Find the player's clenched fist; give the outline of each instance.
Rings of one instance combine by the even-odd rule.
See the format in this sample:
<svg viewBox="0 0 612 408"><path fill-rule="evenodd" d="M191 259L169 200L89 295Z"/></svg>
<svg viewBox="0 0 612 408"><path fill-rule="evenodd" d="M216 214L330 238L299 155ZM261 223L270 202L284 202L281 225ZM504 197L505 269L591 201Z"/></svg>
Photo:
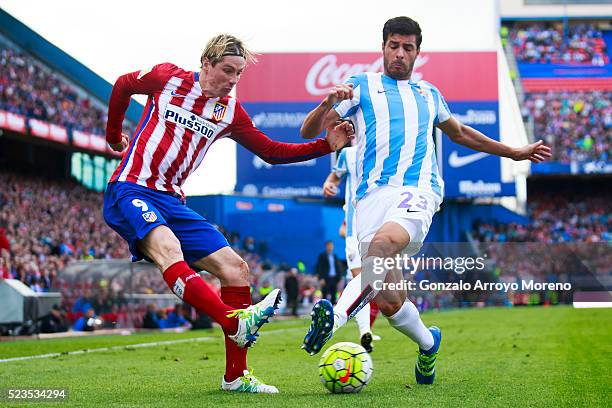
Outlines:
<svg viewBox="0 0 612 408"><path fill-rule="evenodd" d="M326 139L329 144L331 149L335 151L340 149L347 144L354 134L354 129L352 125L349 121L341 121L332 128L329 128L326 135Z"/></svg>
<svg viewBox="0 0 612 408"><path fill-rule="evenodd" d="M334 86L329 92L325 100L326 104L333 105L339 101L345 100L353 98L353 84L340 84Z"/></svg>
<svg viewBox="0 0 612 408"><path fill-rule="evenodd" d="M111 148L111 149L117 152L121 152L125 150L127 148L129 141L129 137L124 133L122 133L121 142L117 143L108 143Z"/></svg>
<svg viewBox="0 0 612 408"><path fill-rule="evenodd" d="M332 197L336 195L338 191L337 187L334 183L330 182L325 182L323 186L323 191L324 197Z"/></svg>

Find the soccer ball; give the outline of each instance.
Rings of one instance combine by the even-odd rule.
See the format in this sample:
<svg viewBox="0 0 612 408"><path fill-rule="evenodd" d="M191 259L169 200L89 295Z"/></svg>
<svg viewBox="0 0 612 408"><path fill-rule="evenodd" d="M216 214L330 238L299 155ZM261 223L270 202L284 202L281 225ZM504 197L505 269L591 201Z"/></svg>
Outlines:
<svg viewBox="0 0 612 408"><path fill-rule="evenodd" d="M321 381L330 392L335 393L358 393L367 385L371 377L373 369L373 365L371 357L361 345L349 342L343 342L335 344L328 348L322 356L319 363L319 372Z"/></svg>

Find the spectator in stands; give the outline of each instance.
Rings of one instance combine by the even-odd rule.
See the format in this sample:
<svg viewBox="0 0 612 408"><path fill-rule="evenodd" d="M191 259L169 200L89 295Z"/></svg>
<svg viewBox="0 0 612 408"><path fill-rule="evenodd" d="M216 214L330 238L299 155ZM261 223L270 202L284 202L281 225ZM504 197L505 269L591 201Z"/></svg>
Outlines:
<svg viewBox="0 0 612 408"><path fill-rule="evenodd" d="M12 279L12 275L10 271L10 268L8 252L6 250L2 250L0 254L0 279Z"/></svg>
<svg viewBox="0 0 612 408"><path fill-rule="evenodd" d="M593 91L589 92L561 92L550 91L546 93L535 93L527 95L523 106L524 114L532 116L534 124L534 132L537 139L542 138L553 149L553 160L565 163L577 162L600 161L606 162L612 160L612 92Z"/></svg>
<svg viewBox="0 0 612 408"><path fill-rule="evenodd" d="M298 304L299 286L297 274L297 268L291 268L287 273L285 279L284 286L287 299L287 309L291 311L291 316L298 316L297 307L298 309Z"/></svg>
<svg viewBox="0 0 612 408"><path fill-rule="evenodd" d="M85 314L88 310L92 309L92 302L90 298L90 294L88 290L86 293L77 299L72 308L72 312L75 313L81 313Z"/></svg>
<svg viewBox="0 0 612 408"><path fill-rule="evenodd" d="M6 235L6 230L5 226L0 226L0 254L3 250L10 253L11 246L7 236Z"/></svg>
<svg viewBox="0 0 612 408"><path fill-rule="evenodd" d="M169 313L165 319L160 319L159 324L161 328L179 328L177 327L191 328L191 324L183 315L184 311L182 303L176 303L174 310Z"/></svg>
<svg viewBox="0 0 612 408"><path fill-rule="evenodd" d="M35 278L43 291L47 291L51 288L58 270L71 260L82 259L91 256L102 259L127 257L127 249L123 243L118 242L103 221L99 209L102 202L102 194L88 190L73 181L52 181L4 172L0 172L0 183L3 187L0 209L0 223L6 231L0 237L0 254L4 259L4 265L9 268L8 274L17 278L29 286Z"/></svg>
<svg viewBox="0 0 612 408"><path fill-rule="evenodd" d="M40 323L40 329L41 333L53 333L64 332L68 330L68 324L65 316L57 305L54 305L49 313L41 318Z"/></svg>
<svg viewBox="0 0 612 408"><path fill-rule="evenodd" d="M86 313L77 320L73 326L73 331L94 331L96 327L100 326L102 322L95 314L94 308L89 308Z"/></svg>
<svg viewBox="0 0 612 408"><path fill-rule="evenodd" d="M257 291L257 297L254 301L256 302L265 298L274 288L271 283L269 279L266 279L258 286Z"/></svg>
<svg viewBox="0 0 612 408"><path fill-rule="evenodd" d="M145 314L143 318L143 322L142 327L146 329L156 329L160 328L157 307L156 303L152 303L147 305L147 309Z"/></svg>
<svg viewBox="0 0 612 408"><path fill-rule="evenodd" d="M244 243L244 250L251 253L255 253L256 252L255 241L253 237L249 236L250 237L245 238Z"/></svg>
<svg viewBox="0 0 612 408"><path fill-rule="evenodd" d="M513 282L520 279L534 279L544 282L564 282L568 280L564 274L569 268L573 274L585 269L589 275L602 273L609 274L611 258L608 245L592 245L596 243L612 243L612 194L607 192L598 196L573 195L567 192L554 193L535 193L530 196L529 212L530 220L526 225L476 222L471 235L477 241L485 244L481 246L493 263L495 276L506 282ZM568 263L577 261L576 268Z"/></svg>
<svg viewBox="0 0 612 408"><path fill-rule="evenodd" d="M326 250L320 254L319 254L315 269L320 282L323 298L326 298L330 297L332 304L336 304L337 287L344 274L342 263L334 252L334 245L332 241L326 241L325 245Z"/></svg>
<svg viewBox="0 0 612 408"><path fill-rule="evenodd" d="M106 107L94 105L91 100L83 96L85 92L80 92L67 81L29 55L4 46L0 44L0 109L63 126L69 130L78 130L99 135L104 135L105 129ZM134 129L126 129L129 134Z"/></svg>
<svg viewBox="0 0 612 408"><path fill-rule="evenodd" d="M517 23L509 32L508 37L511 42L517 61L530 63L583 64L604 65L609 63L607 52L607 45L604 40L602 32L592 24L579 24L569 25L569 35L564 38L563 25L560 21L555 23Z"/></svg>
<svg viewBox="0 0 612 408"><path fill-rule="evenodd" d="M32 290L37 293L41 293L44 292L43 288L40 284L40 281L38 277L33 277L29 285Z"/></svg>
<svg viewBox="0 0 612 408"><path fill-rule="evenodd" d="M211 329L212 327L212 321L209 316L196 310L195 309L196 317L193 321L192 326L193 331L194 330L203 329Z"/></svg>

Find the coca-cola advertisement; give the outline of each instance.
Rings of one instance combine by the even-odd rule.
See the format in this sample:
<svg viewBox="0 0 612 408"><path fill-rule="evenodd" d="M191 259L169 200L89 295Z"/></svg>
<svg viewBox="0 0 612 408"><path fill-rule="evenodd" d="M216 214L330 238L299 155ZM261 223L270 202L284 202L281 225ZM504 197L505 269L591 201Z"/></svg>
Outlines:
<svg viewBox="0 0 612 408"><path fill-rule="evenodd" d="M365 72L378 72L383 70L382 53L339 53L282 53L261 55L258 63L248 67L237 89L237 95L257 126L275 140L296 143L304 142L298 133L306 114L323 99L330 88L353 75ZM499 141L497 57L495 52L434 52L420 54L415 63L412 80L425 80L433 84L441 91L454 115L463 122ZM261 194L271 196L322 196L322 184L332 167L332 157L328 156L292 165L271 166L244 149L237 149L237 192L252 195ZM439 142L441 167L446 185L446 197L498 196L514 194L514 190L500 182L500 161L498 157L477 155L443 137Z"/></svg>
<svg viewBox="0 0 612 408"><path fill-rule="evenodd" d="M238 86L238 96L242 102L293 102L320 101L330 87L343 81L352 75L364 72L378 72L383 70L382 53L278 53L261 55L258 63L248 67ZM412 79L416 81L423 79L434 84L443 94L448 101L497 101L498 97L496 52L436 52L434 53L421 53L415 63Z"/></svg>

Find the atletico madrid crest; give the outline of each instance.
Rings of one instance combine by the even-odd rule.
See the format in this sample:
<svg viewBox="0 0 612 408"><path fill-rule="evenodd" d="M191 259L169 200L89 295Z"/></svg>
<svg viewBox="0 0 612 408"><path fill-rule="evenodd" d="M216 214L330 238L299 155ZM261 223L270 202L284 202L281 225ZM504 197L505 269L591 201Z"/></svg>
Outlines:
<svg viewBox="0 0 612 408"><path fill-rule="evenodd" d="M218 122L222 121L224 117L227 110L227 106L218 102L216 102L213 109L212 119L216 120Z"/></svg>
<svg viewBox="0 0 612 408"><path fill-rule="evenodd" d="M157 220L157 216L155 212L151 211L150 211L143 214L142 215L145 221L151 223L156 221Z"/></svg>

